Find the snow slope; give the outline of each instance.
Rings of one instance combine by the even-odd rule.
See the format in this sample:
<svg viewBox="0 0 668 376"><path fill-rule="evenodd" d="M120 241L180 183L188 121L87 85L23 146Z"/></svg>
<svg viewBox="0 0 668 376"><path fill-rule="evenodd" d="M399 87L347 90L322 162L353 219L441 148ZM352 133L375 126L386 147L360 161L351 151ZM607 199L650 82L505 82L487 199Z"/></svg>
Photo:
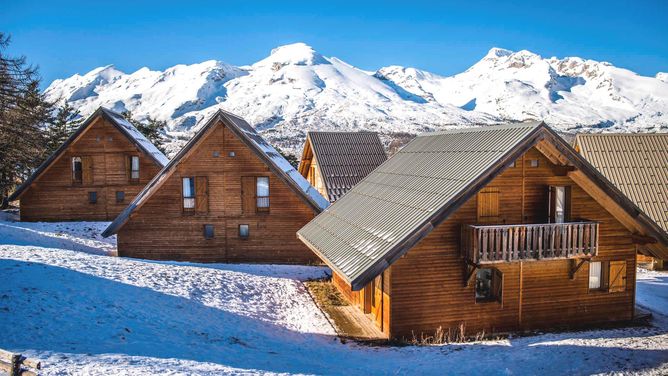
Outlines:
<svg viewBox="0 0 668 376"><path fill-rule="evenodd" d="M0 220L6 228L39 229L41 235L19 238L0 232L0 339L0 347L42 359L44 375L95 374L163 374L176 375L253 374L439 374L637 374L662 375L668 372L668 322L658 326L540 335L510 339L426 347L373 347L341 342L333 336L333 329L307 293L302 280L319 277L328 269L321 267L265 265L236 265L160 262L112 257L67 249L71 244L53 244L56 232L60 232L78 244L97 240L96 231L90 231L91 224L28 224ZM641 285L648 281L647 286L638 290L638 299L652 302L664 312L668 311L655 297L663 294L668 273L659 273L638 280Z"/></svg>
<svg viewBox="0 0 668 376"><path fill-rule="evenodd" d="M465 72L447 78L418 69L392 66L369 72L354 67L335 57L326 57L302 42L275 48L268 57L248 66L237 67L213 60L191 65L178 65L161 72L143 68L131 74L124 73L111 66L97 68L88 73L54 81L45 91L48 99L68 101L86 117L100 105L119 111L130 110L139 118L150 116L168 122L174 143L171 148L172 154L181 143L177 138L187 138L208 115L221 108L242 116L278 146L295 152L300 148L307 130L376 130L391 138L394 133L415 133L457 126L464 126L542 118L560 130L660 131L668 130L668 84L663 73L654 77L644 77L607 63L577 58L543 58L528 51L516 52L495 48Z"/></svg>

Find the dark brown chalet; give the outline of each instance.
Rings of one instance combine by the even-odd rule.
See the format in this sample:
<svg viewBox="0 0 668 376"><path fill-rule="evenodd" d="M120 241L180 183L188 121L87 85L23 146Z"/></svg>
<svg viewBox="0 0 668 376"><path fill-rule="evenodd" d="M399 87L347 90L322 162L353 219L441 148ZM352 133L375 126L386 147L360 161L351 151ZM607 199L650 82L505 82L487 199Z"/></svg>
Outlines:
<svg viewBox="0 0 668 376"><path fill-rule="evenodd" d="M213 262L312 263L319 262L318 258L296 238L295 232L329 204L295 169L244 120L228 112L217 111L187 144L104 232L104 236L117 234L118 252L119 256L153 259Z"/></svg>
<svg viewBox="0 0 668 376"><path fill-rule="evenodd" d="M22 221L102 221L114 219L168 161L170 160L119 114L104 108L99 108L79 127L71 137L33 173L31 177L10 196L9 201L20 200L20 217Z"/></svg>
<svg viewBox="0 0 668 376"><path fill-rule="evenodd" d="M370 174L345 195L298 232L298 237L334 269L333 283L351 303L367 313L388 338L433 335L440 327L444 332L464 330L467 335L560 327L582 326L628 320L634 318L636 250L640 242L661 237L662 230L558 135L541 122L438 132L419 136Z"/></svg>

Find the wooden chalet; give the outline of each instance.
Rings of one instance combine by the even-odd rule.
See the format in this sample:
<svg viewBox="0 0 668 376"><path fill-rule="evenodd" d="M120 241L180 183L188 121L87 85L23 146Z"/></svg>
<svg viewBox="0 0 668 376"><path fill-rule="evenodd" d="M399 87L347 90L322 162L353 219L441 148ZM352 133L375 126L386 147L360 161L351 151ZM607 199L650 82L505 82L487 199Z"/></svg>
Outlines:
<svg viewBox="0 0 668 376"><path fill-rule="evenodd" d="M575 149L631 200L664 231L658 239L647 239L639 248L641 254L649 257L639 256L639 261L651 262L654 268L662 269L668 267L668 134L629 134L610 133L606 134L580 134L575 137Z"/></svg>
<svg viewBox="0 0 668 376"><path fill-rule="evenodd" d="M131 124L119 114L104 108L100 107L70 136L66 142L43 163L36 170L10 197L9 201L20 200L20 217L22 221L108 221L114 219L157 173L168 163L169 159L160 151Z"/></svg>
<svg viewBox="0 0 668 376"><path fill-rule="evenodd" d="M431 133L417 137L299 231L297 236L333 269L333 283L347 300L366 313L387 338L408 338L432 335L440 328L446 332L463 330L468 335L560 327L570 327L629 320L634 317L636 250L640 243L660 237L663 231L631 201L543 122L535 122Z"/></svg>
<svg viewBox="0 0 668 376"><path fill-rule="evenodd" d="M209 262L308 263L321 261L296 238L295 232L330 204L295 169L244 120L228 112L218 110L188 143L111 224L104 232L104 237L117 233L118 255L122 256L151 259Z"/></svg>
<svg viewBox="0 0 668 376"><path fill-rule="evenodd" d="M333 203L377 167L388 159L378 134L374 132L319 132L308 132L298 170L318 191L323 196Z"/></svg>

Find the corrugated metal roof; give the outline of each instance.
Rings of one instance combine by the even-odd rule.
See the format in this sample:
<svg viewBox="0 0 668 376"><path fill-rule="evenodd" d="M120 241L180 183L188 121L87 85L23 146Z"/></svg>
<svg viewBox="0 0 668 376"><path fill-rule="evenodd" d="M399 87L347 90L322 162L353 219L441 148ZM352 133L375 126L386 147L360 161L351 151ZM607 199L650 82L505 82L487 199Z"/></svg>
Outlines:
<svg viewBox="0 0 668 376"><path fill-rule="evenodd" d="M417 137L391 158L363 179L343 197L297 232L298 236L356 288L360 287L388 266L420 238L420 233L429 231L432 227L432 221L487 172L514 152L519 143L530 139L544 123L538 122L474 128L425 134Z"/></svg>
<svg viewBox="0 0 668 376"><path fill-rule="evenodd" d="M32 175L9 197L9 201L18 200L23 193L46 169L50 165L91 125L94 123L94 120L101 116L107 120L123 134L136 146L143 152L149 156L158 166L163 167L170 161L167 157L139 131L120 114L100 106L94 113L90 115L62 145L38 167Z"/></svg>
<svg viewBox="0 0 668 376"><path fill-rule="evenodd" d="M575 145L580 153L609 180L664 230L668 233L668 134L579 134L576 138Z"/></svg>
<svg viewBox="0 0 668 376"><path fill-rule="evenodd" d="M196 146L207 131L220 122L224 124L247 146L268 165L270 169L310 206L318 213L329 206L329 202L317 192L289 162L258 134L253 127L241 118L231 113L219 109L179 152L144 188L135 198L104 231L102 235L107 237L116 233L127 221L134 210L139 207L152 196L167 179L191 148Z"/></svg>
<svg viewBox="0 0 668 376"><path fill-rule="evenodd" d="M324 180L330 202L336 201L377 167L387 160L385 150L377 133L373 132L308 132L307 140L310 144Z"/></svg>

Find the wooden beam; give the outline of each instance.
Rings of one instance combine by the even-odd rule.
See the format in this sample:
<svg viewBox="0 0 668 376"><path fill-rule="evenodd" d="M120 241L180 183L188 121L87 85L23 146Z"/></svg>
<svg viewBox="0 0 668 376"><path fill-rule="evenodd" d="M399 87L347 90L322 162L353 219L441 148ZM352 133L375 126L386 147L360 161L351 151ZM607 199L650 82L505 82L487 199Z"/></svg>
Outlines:
<svg viewBox="0 0 668 376"><path fill-rule="evenodd" d="M639 245L656 244L658 241L654 238L649 236L645 236L641 234L635 233L632 236L633 244Z"/></svg>
<svg viewBox="0 0 668 376"><path fill-rule="evenodd" d="M578 264L576 260L572 260L570 269L569 274L570 279L573 280L575 277L575 275L585 262L589 262L591 260L589 259L581 259Z"/></svg>
<svg viewBox="0 0 668 376"><path fill-rule="evenodd" d="M468 287L473 276L478 268L478 265L470 263L466 263L468 264L465 264L465 272L464 283L464 287Z"/></svg>

